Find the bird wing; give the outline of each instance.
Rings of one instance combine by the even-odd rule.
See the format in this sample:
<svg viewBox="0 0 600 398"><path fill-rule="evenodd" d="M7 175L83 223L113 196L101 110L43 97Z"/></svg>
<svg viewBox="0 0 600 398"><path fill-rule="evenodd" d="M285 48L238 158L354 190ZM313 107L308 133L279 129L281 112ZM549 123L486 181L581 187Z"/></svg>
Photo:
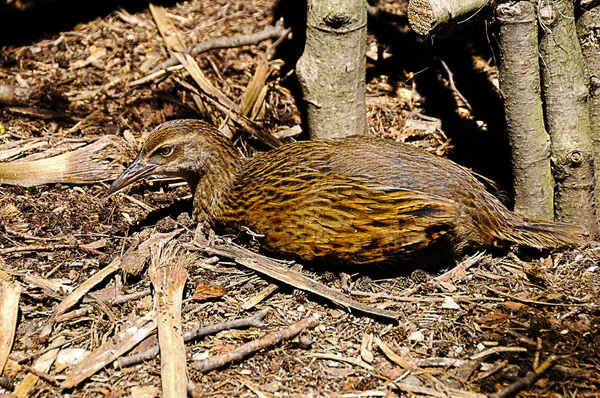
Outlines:
<svg viewBox="0 0 600 398"><path fill-rule="evenodd" d="M382 185L372 178L358 175L347 175L328 172L311 167L296 165L293 170L276 168L260 173L247 172L239 186L244 190L237 192L236 201L229 208L236 209L229 217L229 224L243 225L265 235L264 245L267 249L311 260L319 258L359 264L386 261L393 257L412 254L451 233L458 208L456 203L443 197L392 185Z"/></svg>

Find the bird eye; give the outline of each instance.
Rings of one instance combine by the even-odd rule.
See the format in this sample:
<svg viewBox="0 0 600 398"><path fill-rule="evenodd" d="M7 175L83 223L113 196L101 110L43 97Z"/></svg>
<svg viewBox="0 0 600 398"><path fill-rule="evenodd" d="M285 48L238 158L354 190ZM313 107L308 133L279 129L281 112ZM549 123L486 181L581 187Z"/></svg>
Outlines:
<svg viewBox="0 0 600 398"><path fill-rule="evenodd" d="M174 148L173 146L165 146L159 149L160 156L167 157L173 154Z"/></svg>

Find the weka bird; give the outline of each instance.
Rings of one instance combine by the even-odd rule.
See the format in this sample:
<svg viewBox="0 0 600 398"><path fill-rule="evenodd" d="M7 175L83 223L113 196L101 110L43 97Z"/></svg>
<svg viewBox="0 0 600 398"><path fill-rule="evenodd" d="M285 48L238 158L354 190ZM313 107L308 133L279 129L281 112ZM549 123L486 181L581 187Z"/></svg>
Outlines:
<svg viewBox="0 0 600 398"><path fill-rule="evenodd" d="M528 219L510 211L468 170L450 161L405 144L367 136L355 136L337 140L318 140L292 143L244 161L235 150L230 141L207 123L196 120L175 120L160 125L149 135L136 159L113 183L109 193L113 193L134 182L153 174L182 177L188 182L194 195L194 218L235 234L243 227L264 235L263 247L267 250L307 260L322 260L345 264L370 264L411 259L415 254L431 252L423 257L436 258L433 251L446 256L458 255L467 247L496 247L514 243L537 248L555 248L583 242L583 229L576 226Z"/></svg>

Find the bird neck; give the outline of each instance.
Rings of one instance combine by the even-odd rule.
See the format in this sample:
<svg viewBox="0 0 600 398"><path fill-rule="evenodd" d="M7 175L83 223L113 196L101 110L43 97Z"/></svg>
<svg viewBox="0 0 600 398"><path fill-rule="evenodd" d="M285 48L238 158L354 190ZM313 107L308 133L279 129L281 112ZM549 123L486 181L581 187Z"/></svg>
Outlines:
<svg viewBox="0 0 600 398"><path fill-rule="evenodd" d="M210 157L204 170L184 176L194 194L194 210L193 214L195 219L201 222L206 221L213 225L218 224L225 210L227 200L236 182L242 173L243 163L242 159L232 146L228 146L221 148Z"/></svg>

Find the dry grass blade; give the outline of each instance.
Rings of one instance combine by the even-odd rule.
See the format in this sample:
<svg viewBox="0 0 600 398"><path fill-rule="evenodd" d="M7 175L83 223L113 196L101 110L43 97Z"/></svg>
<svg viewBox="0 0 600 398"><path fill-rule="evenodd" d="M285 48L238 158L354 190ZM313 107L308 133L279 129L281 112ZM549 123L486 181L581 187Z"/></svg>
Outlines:
<svg viewBox="0 0 600 398"><path fill-rule="evenodd" d="M22 288L20 284L6 280L0 280L0 375L2 374L12 348L15 336L16 327L18 319L19 301Z"/></svg>
<svg viewBox="0 0 600 398"><path fill-rule="evenodd" d="M77 385L106 366L131 349L154 331L157 325L156 320L157 310L152 310L143 317L138 318L130 325L124 324L121 332L105 343L81 362L68 374L66 379L60 385L61 388L71 388Z"/></svg>
<svg viewBox="0 0 600 398"><path fill-rule="evenodd" d="M37 375L29 372L13 392L14 395L19 398L26 398L31 396L31 391L40 379ZM59 352L59 348L56 348L49 351L37 358L32 367L33 370L43 373L48 372L55 360Z"/></svg>
<svg viewBox="0 0 600 398"><path fill-rule="evenodd" d="M114 142L107 136L91 144L77 150L45 159L28 162L13 162L0 164L0 184L26 186L33 186L53 183L88 184L113 179L122 171L118 165L105 162L106 154L97 154L112 144L114 147Z"/></svg>
<svg viewBox="0 0 600 398"><path fill-rule="evenodd" d="M181 397L186 395L187 388L186 365L186 356L182 325L181 312L183 291L187 277L186 267L193 262L193 256L181 253L175 243L164 244L153 248L150 270L150 277L155 290L155 300L158 312L158 333L161 356L161 380L163 397Z"/></svg>
<svg viewBox="0 0 600 398"><path fill-rule="evenodd" d="M156 23L159 31L167 48L171 52L183 52L186 48L177 30L170 19L168 17L165 9L161 6L157 6L150 3L149 8Z"/></svg>
<svg viewBox="0 0 600 398"><path fill-rule="evenodd" d="M261 273L292 286L315 294L330 300L344 307L355 309L362 312L386 318L397 319L401 315L396 312L381 309L370 306L354 300L346 295L341 293L311 279L300 273L291 269L282 267L280 264L266 257L243 248L231 245L230 246L207 247L202 249L214 254L232 258L239 264Z"/></svg>

